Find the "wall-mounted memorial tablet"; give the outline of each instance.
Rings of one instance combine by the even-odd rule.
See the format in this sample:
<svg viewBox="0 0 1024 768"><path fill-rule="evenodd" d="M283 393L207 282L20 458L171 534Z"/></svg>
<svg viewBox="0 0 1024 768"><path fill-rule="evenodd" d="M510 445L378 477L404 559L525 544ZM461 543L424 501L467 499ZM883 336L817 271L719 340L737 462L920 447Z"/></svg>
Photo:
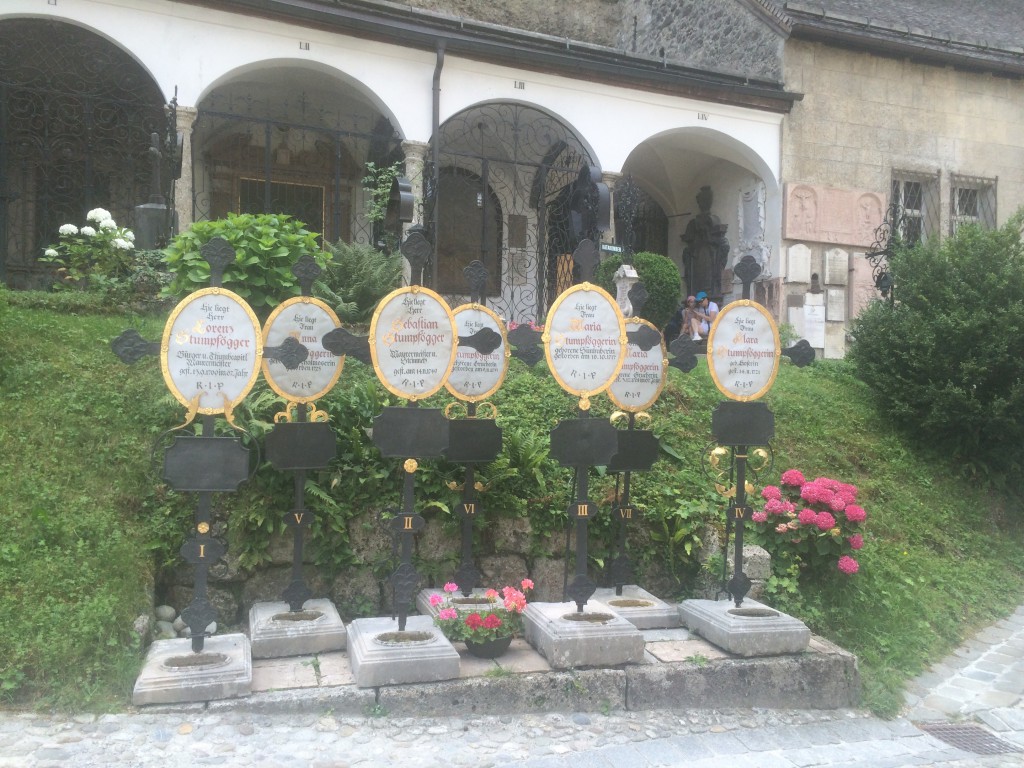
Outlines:
<svg viewBox="0 0 1024 768"><path fill-rule="evenodd" d="M473 336L486 329L500 337L500 342L497 347L486 353L478 350L467 344L460 344L457 348L454 365L445 385L450 393L461 400L469 402L480 402L491 396L501 385L507 371L511 354L504 324L495 312L479 304L464 304L453 310L458 336L464 338Z"/></svg>
<svg viewBox="0 0 1024 768"><path fill-rule="evenodd" d="M269 316L263 328L263 344L268 347L280 346L289 337L296 339L308 349L308 358L296 368L290 370L279 360L264 358L262 364L263 373L270 387L289 402L302 403L312 402L333 388L342 371L344 359L325 349L322 342L323 336L341 325L333 310L321 300L306 296L289 298L277 306Z"/></svg>
<svg viewBox="0 0 1024 768"><path fill-rule="evenodd" d="M774 320L764 306L751 300L738 300L729 304L717 315L709 333L707 358L711 375L717 388L729 399L745 402L758 399L771 388L777 374L781 350L778 330Z"/></svg>
<svg viewBox="0 0 1024 768"><path fill-rule="evenodd" d="M262 339L257 317L242 297L226 289L213 287L194 292L181 301L172 312L165 327L161 344L161 365L165 381L173 396L186 407L197 407L197 413L208 414L229 413L249 392L257 377L263 352Z"/></svg>
<svg viewBox="0 0 1024 768"><path fill-rule="evenodd" d="M655 325L642 318L627 318L626 323L627 346L625 359L618 374L608 390L608 396L617 407L625 411L636 413L646 410L656 402L665 384L668 363L667 354L662 335Z"/></svg>
<svg viewBox="0 0 1024 768"><path fill-rule="evenodd" d="M455 362L457 343L456 324L450 307L438 294L429 289L418 286L408 286L394 291L382 299L373 316L369 335L371 358L375 372L384 387L397 396L413 401L428 397L438 391L445 383Z"/></svg>
<svg viewBox="0 0 1024 768"><path fill-rule="evenodd" d="M580 407L585 410L589 408L589 397L607 389L618 375L624 360L627 340L624 320L616 302L608 293L596 285L582 283L568 289L557 297L549 312L542 340L548 366L559 385L569 393L580 397Z"/></svg>

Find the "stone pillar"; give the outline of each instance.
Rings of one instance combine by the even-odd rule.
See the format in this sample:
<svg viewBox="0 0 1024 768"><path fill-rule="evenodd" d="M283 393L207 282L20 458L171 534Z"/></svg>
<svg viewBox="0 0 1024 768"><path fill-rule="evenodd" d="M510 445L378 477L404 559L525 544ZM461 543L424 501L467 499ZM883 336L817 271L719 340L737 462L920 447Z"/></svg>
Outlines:
<svg viewBox="0 0 1024 768"><path fill-rule="evenodd" d="M413 214L413 220L405 225L405 232L411 225L424 225L424 203L425 183L424 172L427 153L430 145L422 141L404 140L401 145L405 156L405 176L411 182L414 199Z"/></svg>
<svg viewBox="0 0 1024 768"><path fill-rule="evenodd" d="M181 175L174 183L174 201L177 218L177 231L181 232L190 228L194 220L193 199L193 171L191 142L193 126L197 116L197 108L178 105L176 110L177 130L183 137Z"/></svg>
<svg viewBox="0 0 1024 768"><path fill-rule="evenodd" d="M615 243L616 239L615 206L615 184L623 177L623 173L609 172L602 172L602 182L607 185L610 195L610 224L609 228L602 236L602 242L611 244Z"/></svg>

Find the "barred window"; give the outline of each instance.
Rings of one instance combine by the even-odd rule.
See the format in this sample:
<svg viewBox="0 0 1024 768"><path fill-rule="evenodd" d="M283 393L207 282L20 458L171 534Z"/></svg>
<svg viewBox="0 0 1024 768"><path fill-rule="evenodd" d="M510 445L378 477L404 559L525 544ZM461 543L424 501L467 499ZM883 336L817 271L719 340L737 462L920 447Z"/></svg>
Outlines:
<svg viewBox="0 0 1024 768"><path fill-rule="evenodd" d="M917 173L894 171L891 186L891 203L896 203L900 206L902 215L898 227L900 238L906 245L914 245L927 240L939 231L938 200L939 190L938 177Z"/></svg>
<svg viewBox="0 0 1024 768"><path fill-rule="evenodd" d="M986 229L994 228L996 223L996 180L953 175L950 184L950 234L955 233L962 224L975 223Z"/></svg>

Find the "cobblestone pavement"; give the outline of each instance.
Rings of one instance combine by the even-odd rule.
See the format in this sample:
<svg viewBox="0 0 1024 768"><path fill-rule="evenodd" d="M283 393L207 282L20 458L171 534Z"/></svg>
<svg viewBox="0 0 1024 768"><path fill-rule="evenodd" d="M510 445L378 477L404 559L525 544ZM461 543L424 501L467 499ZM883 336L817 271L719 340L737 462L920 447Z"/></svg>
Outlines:
<svg viewBox="0 0 1024 768"><path fill-rule="evenodd" d="M314 714L258 714L244 707L191 705L112 715L51 716L32 713L0 713L0 768L76 768L80 766L161 767L218 765L241 768L380 768L387 766L426 768L521 766L525 768L646 768L650 766L761 768L943 766L947 768L1024 766L1024 751L982 756L976 752L987 747L1024 750L1024 606L1012 616L988 628L908 686L906 715L887 722L858 711L703 710L525 715L416 718L376 717L335 717L330 711ZM957 726L967 740L963 750L924 730L933 725Z"/></svg>

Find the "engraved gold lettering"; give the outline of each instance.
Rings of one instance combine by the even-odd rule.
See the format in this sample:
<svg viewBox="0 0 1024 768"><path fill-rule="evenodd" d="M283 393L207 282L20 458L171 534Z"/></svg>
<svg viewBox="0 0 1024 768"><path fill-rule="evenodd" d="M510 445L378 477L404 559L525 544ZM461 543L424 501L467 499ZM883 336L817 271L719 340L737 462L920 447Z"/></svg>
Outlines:
<svg viewBox="0 0 1024 768"><path fill-rule="evenodd" d="M413 521L411 516L405 516L404 521L403 530L413 530Z"/></svg>

